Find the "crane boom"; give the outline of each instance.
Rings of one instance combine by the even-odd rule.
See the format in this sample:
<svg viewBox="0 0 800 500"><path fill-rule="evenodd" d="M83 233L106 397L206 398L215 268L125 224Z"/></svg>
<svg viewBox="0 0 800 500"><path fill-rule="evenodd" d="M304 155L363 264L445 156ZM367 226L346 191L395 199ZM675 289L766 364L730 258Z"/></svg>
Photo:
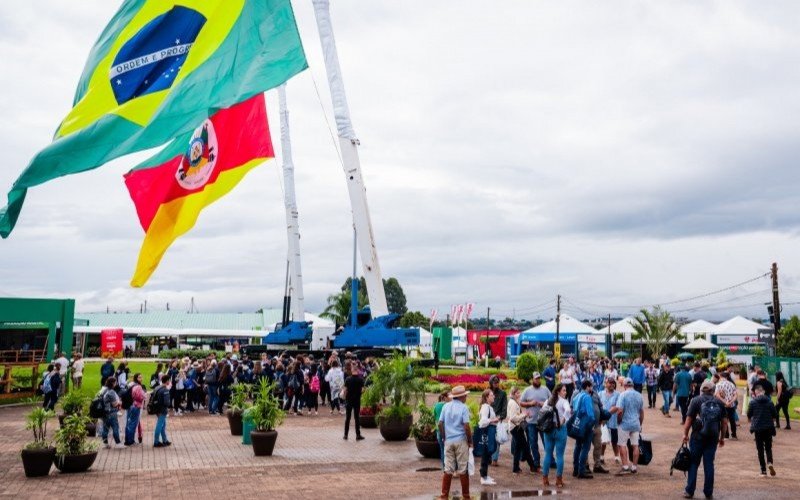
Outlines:
<svg viewBox="0 0 800 500"><path fill-rule="evenodd" d="M359 143L352 126L330 17L329 0L313 0L315 15L320 37L331 94L344 170L350 198L354 225L366 283L372 317L383 316L389 314L366 196L366 191L361 171L358 150Z"/></svg>

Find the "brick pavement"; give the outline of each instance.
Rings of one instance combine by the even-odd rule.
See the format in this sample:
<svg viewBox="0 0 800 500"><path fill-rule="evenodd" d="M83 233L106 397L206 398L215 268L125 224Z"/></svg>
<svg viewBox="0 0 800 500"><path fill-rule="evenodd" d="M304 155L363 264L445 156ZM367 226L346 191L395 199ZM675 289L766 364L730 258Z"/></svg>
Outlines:
<svg viewBox="0 0 800 500"><path fill-rule="evenodd" d="M241 438L231 437L225 418L200 414L169 418L168 433L174 445L164 449L152 449L153 416L144 417L145 445L122 450L102 450L89 474L65 475L53 470L48 478L25 479L18 451L29 438L22 421L27 407L0 408L0 497L33 498L164 498L195 498L201 496L266 494L271 498L307 497L318 498L433 498L438 489L441 475L437 472L416 472L419 468L437 467L437 461L421 459L412 442L389 443L382 440L377 430L365 429L366 441L341 440L342 417L326 415L325 408L318 417L290 417L280 428L274 457L254 457L251 448L241 444ZM800 431L780 432L774 449L779 477L765 480L758 478L754 444L744 430L741 441L728 443L718 454L716 498L797 498L793 490L800 476L794 465L800 457ZM599 475L592 481L577 481L568 476L564 495L590 494L597 498L649 498L656 495L679 496L684 482L683 473L668 476L668 464L680 440L679 420L662 418L655 410L646 410L645 433L654 443L656 457L649 467L641 467L638 476L621 478ZM512 476L507 445L501 456L501 467L492 469L490 473L499 485L483 489L483 498L505 498L538 492L540 476ZM482 491L474 477L473 493ZM572 449L571 442L566 453L568 464Z"/></svg>

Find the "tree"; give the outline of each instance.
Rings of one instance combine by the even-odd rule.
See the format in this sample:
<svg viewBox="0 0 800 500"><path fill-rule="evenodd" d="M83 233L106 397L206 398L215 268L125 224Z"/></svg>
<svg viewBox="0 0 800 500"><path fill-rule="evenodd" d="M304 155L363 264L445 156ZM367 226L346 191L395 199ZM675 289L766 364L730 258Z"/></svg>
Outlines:
<svg viewBox="0 0 800 500"><path fill-rule="evenodd" d="M780 330L777 341L777 355L785 357L796 357L800 356L800 319L797 315L793 315L785 325Z"/></svg>
<svg viewBox="0 0 800 500"><path fill-rule="evenodd" d="M347 319L350 315L351 299L351 294L349 290L338 293L329 295L327 300L328 304L325 309L320 315L320 317L330 319L336 322L337 325L343 325L347 323ZM358 301L359 310L366 305L366 295L362 296L359 292Z"/></svg>
<svg viewBox="0 0 800 500"><path fill-rule="evenodd" d="M389 312L398 314L402 316L408 311L407 304L407 299L401 286L396 278L391 277L388 279L383 279L383 284ZM359 304L369 304L369 301L365 277L359 277ZM342 292L350 293L352 278L348 277L341 288Z"/></svg>
<svg viewBox="0 0 800 500"><path fill-rule="evenodd" d="M383 284L386 296L389 312L401 315L408 313L407 300L403 290L397 279L391 276L388 280L384 280Z"/></svg>
<svg viewBox="0 0 800 500"><path fill-rule="evenodd" d="M674 319L669 312L661 309L660 306L656 306L650 311L643 309L635 317L632 325L635 331L631 338L638 340L642 340L654 358L658 358L664 351L668 343L673 340L680 340L685 337L680 333L680 327L675 323Z"/></svg>
<svg viewBox="0 0 800 500"><path fill-rule="evenodd" d="M419 327L423 327L427 329L430 325L429 324L429 319L420 312L418 311L409 311L404 314L401 318L399 323L400 327L404 328Z"/></svg>

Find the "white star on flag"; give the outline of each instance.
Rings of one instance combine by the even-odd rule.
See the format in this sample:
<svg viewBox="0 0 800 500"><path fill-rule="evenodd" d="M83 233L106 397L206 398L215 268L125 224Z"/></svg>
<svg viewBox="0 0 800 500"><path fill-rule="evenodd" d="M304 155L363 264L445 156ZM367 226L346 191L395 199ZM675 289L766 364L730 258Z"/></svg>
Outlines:
<svg viewBox="0 0 800 500"><path fill-rule="evenodd" d="M175 42L176 45L179 45L180 43L180 39L176 39Z"/></svg>
<svg viewBox="0 0 800 500"><path fill-rule="evenodd" d="M117 79L116 82L117 85L121 85L122 83L123 82L119 79Z"/></svg>

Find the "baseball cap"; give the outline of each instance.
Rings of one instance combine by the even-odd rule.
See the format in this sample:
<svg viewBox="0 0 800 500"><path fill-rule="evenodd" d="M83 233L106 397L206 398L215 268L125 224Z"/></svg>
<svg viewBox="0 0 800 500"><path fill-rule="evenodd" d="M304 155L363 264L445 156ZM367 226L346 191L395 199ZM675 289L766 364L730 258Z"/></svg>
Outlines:
<svg viewBox="0 0 800 500"><path fill-rule="evenodd" d="M541 374L538 372L533 372L532 377L530 378L534 379L541 378Z"/></svg>
<svg viewBox="0 0 800 500"><path fill-rule="evenodd" d="M624 381L624 386L633 386L634 384L631 378L626 378Z"/></svg>
<svg viewBox="0 0 800 500"><path fill-rule="evenodd" d="M713 392L715 388L715 384L710 380L707 380L702 383L701 387L701 391L704 392Z"/></svg>

